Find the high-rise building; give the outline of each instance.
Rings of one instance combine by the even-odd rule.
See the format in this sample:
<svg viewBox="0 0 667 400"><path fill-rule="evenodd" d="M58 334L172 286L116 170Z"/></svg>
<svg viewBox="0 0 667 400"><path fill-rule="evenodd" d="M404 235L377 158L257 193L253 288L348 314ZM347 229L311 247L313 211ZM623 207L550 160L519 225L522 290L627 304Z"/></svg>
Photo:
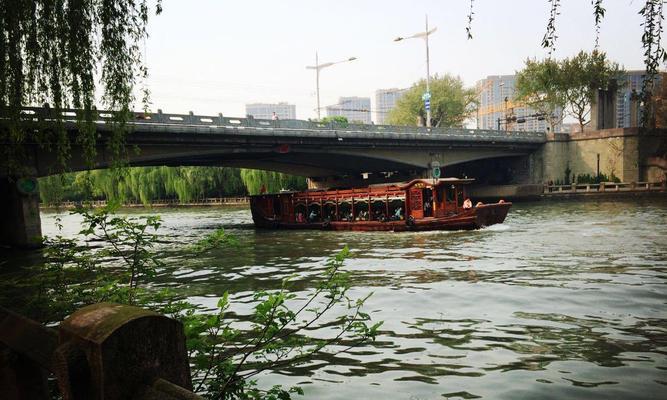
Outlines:
<svg viewBox="0 0 667 400"><path fill-rule="evenodd" d="M646 77L646 71L642 70L637 70L633 71L626 71L625 75L619 80L618 90L616 100L616 119L617 127L637 127L641 122L641 111L638 105L633 105L633 96L636 100L641 92L643 83ZM663 79L667 79L667 73L662 72L656 77L656 87L659 87Z"/></svg>
<svg viewBox="0 0 667 400"><path fill-rule="evenodd" d="M371 124L370 99L369 97L340 97L338 103L334 105L326 107L327 116L345 116L350 123L358 123Z"/></svg>
<svg viewBox="0 0 667 400"><path fill-rule="evenodd" d="M485 79L478 81L477 86L479 106L477 114L477 128L482 129L498 129L503 130L545 132L549 126L547 119L537 115L539 112L514 101L516 75L501 75L497 76L489 76ZM553 112L558 116L562 115L562 109L558 109ZM560 133L560 124L555 127L555 131ZM509 117L514 122L506 122Z"/></svg>
<svg viewBox="0 0 667 400"><path fill-rule="evenodd" d="M295 105L289 104L285 102L280 102L276 104L261 103L246 104L246 114L252 116L257 119L272 119L274 111L279 119L296 119Z"/></svg>
<svg viewBox="0 0 667 400"><path fill-rule="evenodd" d="M376 90L375 95L376 121L377 124L386 124L388 117L390 111L395 107L397 102L400 98L408 89L402 89L392 88L390 89L382 89Z"/></svg>

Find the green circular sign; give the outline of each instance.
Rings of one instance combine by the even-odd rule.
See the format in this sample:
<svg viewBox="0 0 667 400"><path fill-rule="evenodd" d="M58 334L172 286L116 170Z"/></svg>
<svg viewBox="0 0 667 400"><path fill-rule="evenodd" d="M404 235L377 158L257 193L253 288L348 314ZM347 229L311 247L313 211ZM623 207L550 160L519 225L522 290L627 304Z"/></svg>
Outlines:
<svg viewBox="0 0 667 400"><path fill-rule="evenodd" d="M439 179L441 175L441 172L440 167L433 167L432 170L432 174L435 179Z"/></svg>
<svg viewBox="0 0 667 400"><path fill-rule="evenodd" d="M37 179L33 178L21 178L17 180L16 185L19 192L25 195L32 195L38 193L38 184Z"/></svg>

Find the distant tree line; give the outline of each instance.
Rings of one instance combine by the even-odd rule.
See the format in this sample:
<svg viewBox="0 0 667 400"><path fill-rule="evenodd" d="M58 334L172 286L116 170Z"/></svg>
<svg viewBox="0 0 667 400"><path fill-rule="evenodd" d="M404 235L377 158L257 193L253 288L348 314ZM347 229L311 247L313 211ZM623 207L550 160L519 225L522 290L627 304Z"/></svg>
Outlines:
<svg viewBox="0 0 667 400"><path fill-rule="evenodd" d="M306 188L306 178L268 171L251 170L217 167L135 167L131 168L98 170L61 174L40 178L39 182L41 202L46 203L57 203L63 201L100 200L111 200L123 203L137 202L147 204L153 201L175 199L183 203L210 197L236 196L261 193L263 187L269 192L276 192L285 189L302 190Z"/></svg>

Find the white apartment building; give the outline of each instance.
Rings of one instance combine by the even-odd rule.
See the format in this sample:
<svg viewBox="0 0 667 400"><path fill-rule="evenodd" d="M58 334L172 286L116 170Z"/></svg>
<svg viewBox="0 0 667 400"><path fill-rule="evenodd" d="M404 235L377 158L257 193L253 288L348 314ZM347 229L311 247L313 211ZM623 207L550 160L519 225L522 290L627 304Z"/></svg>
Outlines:
<svg viewBox="0 0 667 400"><path fill-rule="evenodd" d="M327 116L345 116L350 123L358 123L371 124L371 103L369 97L340 97L338 103L334 105L325 107Z"/></svg>
<svg viewBox="0 0 667 400"><path fill-rule="evenodd" d="M401 96L408 90L406 89L390 88L392 89L378 89L375 93L375 110L376 116L375 123L382 125L387 123L389 113L396 105Z"/></svg>
<svg viewBox="0 0 667 400"><path fill-rule="evenodd" d="M276 104L266 103L258 103L246 104L246 115L250 115L257 119L272 119L274 111L279 119L296 119L296 110L295 105L284 102L280 102Z"/></svg>
<svg viewBox="0 0 667 400"><path fill-rule="evenodd" d="M522 131L545 132L549 126L547 120L537 116L538 111L522 105L514 101L516 75L500 75L498 76L489 76L485 79L478 81L477 86L479 106L477 114L477 125L479 129L505 130ZM507 117L516 117L515 122L506 123ZM562 110L558 109L553 112L558 116L562 115ZM560 132L561 128L560 124L555 127L555 132Z"/></svg>

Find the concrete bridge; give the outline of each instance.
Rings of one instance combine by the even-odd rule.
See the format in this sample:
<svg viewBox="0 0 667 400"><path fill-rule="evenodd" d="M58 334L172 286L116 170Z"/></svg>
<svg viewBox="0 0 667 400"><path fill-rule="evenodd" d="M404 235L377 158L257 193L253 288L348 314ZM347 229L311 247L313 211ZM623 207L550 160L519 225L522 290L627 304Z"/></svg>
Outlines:
<svg viewBox="0 0 667 400"><path fill-rule="evenodd" d="M366 173L375 176L400 173L421 174L435 161L444 167L484 159L530 155L546 141L545 133L374 125L322 123L298 120L264 120L249 118L158 113L134 113L128 127L127 147L139 146L139 152L129 152L128 161L131 166L223 166L270 170L313 178L338 177L354 178ZM111 161L106 155L105 140L113 128L113 113L99 112L95 122L97 132L102 136L98 146L97 168L107 168ZM33 152L33 164L36 176L44 176L62 171L54 154L36 146ZM57 117L53 110L29 108L22 111L26 123L40 125ZM73 137L78 129L76 110L65 110L60 116ZM69 169L73 171L89 168L81 157L81 149L74 143Z"/></svg>

